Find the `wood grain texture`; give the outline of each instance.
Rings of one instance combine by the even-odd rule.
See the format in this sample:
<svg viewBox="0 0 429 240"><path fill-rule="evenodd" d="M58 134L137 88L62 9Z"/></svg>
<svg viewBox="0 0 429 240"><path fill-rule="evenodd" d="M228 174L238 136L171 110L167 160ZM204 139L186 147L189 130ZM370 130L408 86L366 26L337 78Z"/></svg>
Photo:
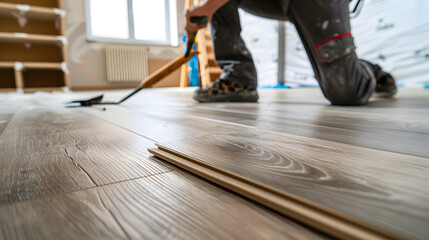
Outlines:
<svg viewBox="0 0 429 240"><path fill-rule="evenodd" d="M172 167L154 159L149 159L150 155L145 149L154 145L152 141L88 115L80 113L75 109L50 109L42 107L22 107L9 124L0 139L0 204L3 204L48 196L54 194L64 193L151 175L171 171Z"/></svg>
<svg viewBox="0 0 429 240"><path fill-rule="evenodd" d="M330 107L322 112L318 110L312 109L304 110L300 109L292 110L284 110L279 106L241 106L237 104L234 106L226 105L226 108L211 107L205 106L198 106L194 108L186 108L168 109L168 111L176 112L180 112L194 116L220 120L251 126L263 129L281 132L351 144L359 146L406 154L424 157L429 157L429 151L426 150L429 143L429 120L423 119L389 118L386 114L366 113L357 113L338 110L333 112L329 110Z"/></svg>
<svg viewBox="0 0 429 240"><path fill-rule="evenodd" d="M14 114L12 113L1 113L0 111L0 138L3 132L6 128L8 125Z"/></svg>
<svg viewBox="0 0 429 240"><path fill-rule="evenodd" d="M183 155L170 149L159 146L159 149L149 149L149 152L173 164L189 171L208 180L227 188L243 196L247 197L264 205L280 213L295 219L337 238L344 239L380 239L403 239L401 237L372 226L339 213L291 194L273 189L250 180L204 163L196 159L190 158Z"/></svg>
<svg viewBox="0 0 429 240"><path fill-rule="evenodd" d="M2 135L4 130L6 129L12 119L14 115L17 111L19 107L19 104L11 102L7 102L6 99L6 97L3 97L3 103L0 107L0 139Z"/></svg>
<svg viewBox="0 0 429 240"><path fill-rule="evenodd" d="M211 116L223 111L217 111L208 116L200 116L194 111L190 113L179 110L196 108L209 105L221 109L233 106L245 108L246 104L195 104L190 99L190 95L183 92L166 91L164 96L156 98L156 108L148 104L141 106L143 102L150 103L159 92L147 92L129 103L126 108L120 107L112 107L110 112L93 113L102 118L161 143L173 142L170 147L187 153L202 160L210 161L214 158L239 174L255 174L268 185L278 187L325 206L331 207L339 211L411 238L425 239L429 234L425 227L428 223L428 200L428 159L425 158L354 146L354 144L346 144L267 131L258 130L254 127L234 122L241 118L225 112L217 118ZM421 113L428 111L417 99L397 106L382 107L383 111L374 107L350 108L349 112L354 113L347 121L351 120L360 113L366 113L367 119L371 119L371 114L385 115L387 119L385 130L376 134L382 135L400 127L391 124L394 118L387 118L390 114L400 117L412 132L424 131L425 127L421 128L412 125L414 120L426 125L427 115ZM348 135L351 143L374 141L369 134L356 131L354 135ZM329 117L331 107L309 102L316 106L313 110L319 109L320 114ZM310 134L319 131L319 124L307 124L304 129ZM386 137L379 145L383 149L392 149ZM414 141L401 141L405 145L400 149L413 148ZM362 127L379 124L377 120L368 120ZM248 119L264 119L262 113ZM428 139L424 136L418 146L423 146ZM339 117L341 111L347 113L347 107L336 113ZM264 167L265 162L276 164ZM292 104L295 108L299 108L299 104ZM122 118L115 117L118 113ZM261 167L264 172L258 172ZM366 118L364 114L359 118Z"/></svg>
<svg viewBox="0 0 429 240"><path fill-rule="evenodd" d="M239 103L227 103L199 104L192 102L190 94L186 94L182 92L169 92L169 96L156 97L150 93L140 96L137 102L151 102L150 98L157 98L156 111L164 111L192 117L197 117L234 123L251 126L263 129L283 132L303 136L350 144L365 147L423 157L429 157L429 151L425 150L429 142L429 92L422 89L400 89L398 98L393 100L374 99L369 105L361 107L350 107L330 106L317 89L294 89L293 91L283 90L272 90L260 91L261 99L259 104ZM152 108L155 112L155 107L149 104L144 108ZM136 109L143 108L135 104Z"/></svg>
<svg viewBox="0 0 429 240"><path fill-rule="evenodd" d="M295 195L386 229L397 234L412 238L424 239L429 236L429 232L426 227L429 223L429 178L427 174L429 170L429 163L428 159L380 151L342 144L284 134L279 134L267 131L223 127L217 127L215 134L208 134L202 137L195 137L162 144L161 146L228 172L230 172L267 186Z"/></svg>
<svg viewBox="0 0 429 240"><path fill-rule="evenodd" d="M270 184L280 184L298 196L413 239L428 239L427 226L428 207L427 162L426 149L429 110L428 91L401 89L396 100L376 100L365 107L347 108L330 106L316 89L295 89L288 91L266 90L258 91L262 99L257 104L198 104L191 99L193 89L174 89L154 90L144 90L121 106L108 106L104 112L100 107L64 109L63 102L94 96L100 93L1 94L0 114L6 114L9 119L0 136L0 163L0 189L2 200L0 204L0 238L90 238L126 238L130 236L176 236L181 239L212 235L221 238L265 238L282 238L316 238L311 235L301 235L282 225L289 233L280 236L270 219L264 225L252 220L266 215L266 209L248 216L248 209L236 203L232 209L226 204L237 200L228 200L220 192L208 190L197 183L183 183L185 177L181 176L162 184L163 191L132 190L136 182L144 181L154 174L158 177L175 174L177 168L162 163L148 154L145 149L153 146L154 142L196 144L200 147L184 150L216 158L238 172L245 167L248 174L256 175ZM105 94L105 101L115 101L126 95L129 91L110 91ZM172 196L166 203L158 204L165 196ZM258 176L259 167L269 174ZM178 189L176 194L168 193L170 188ZM178 200L180 193L186 193L184 200ZM147 184L159 187L158 180ZM213 223L198 213L218 221ZM179 229L198 229L184 233ZM144 198L153 194L155 200ZM175 206L175 210L168 208L168 204ZM215 200L204 201L215 195ZM192 213L191 206L198 205ZM107 193L98 189L110 189ZM149 234L142 231L149 228Z"/></svg>
<svg viewBox="0 0 429 240"><path fill-rule="evenodd" d="M181 171L175 171L145 178L118 183L62 195L5 206L0 206L0 239L30 239L39 238L56 239L60 238L77 239L226 239L326 239L325 237L289 220L266 210L255 204Z"/></svg>

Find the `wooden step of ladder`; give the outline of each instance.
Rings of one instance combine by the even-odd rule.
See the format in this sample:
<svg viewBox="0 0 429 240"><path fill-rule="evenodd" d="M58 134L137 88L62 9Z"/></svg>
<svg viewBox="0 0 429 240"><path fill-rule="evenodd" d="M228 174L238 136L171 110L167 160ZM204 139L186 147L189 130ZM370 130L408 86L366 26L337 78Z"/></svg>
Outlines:
<svg viewBox="0 0 429 240"><path fill-rule="evenodd" d="M198 45L198 49L200 52L199 56L199 60L201 83L202 87L206 87L210 85L219 78L223 70L216 64L212 41L209 29L205 29L200 33L200 37L197 40Z"/></svg>
<svg viewBox="0 0 429 240"><path fill-rule="evenodd" d="M202 87L206 87L210 85L217 80L222 72L221 68L219 68L215 61L213 46L210 31L208 26L206 28L199 30L197 36L196 41L197 45L198 57L199 66L198 66L200 81ZM186 65L182 67L180 86L183 87L189 86L188 74L188 70ZM185 0L185 9L189 9L191 6L191 0ZM197 5L199 1L197 0L193 0L194 5Z"/></svg>

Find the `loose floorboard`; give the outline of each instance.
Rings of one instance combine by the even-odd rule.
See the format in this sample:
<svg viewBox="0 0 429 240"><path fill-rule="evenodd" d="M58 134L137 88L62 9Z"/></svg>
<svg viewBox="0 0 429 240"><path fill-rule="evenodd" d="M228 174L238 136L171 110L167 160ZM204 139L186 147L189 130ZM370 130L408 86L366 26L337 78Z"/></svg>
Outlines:
<svg viewBox="0 0 429 240"><path fill-rule="evenodd" d="M268 180L282 185L276 177L284 178L291 182L290 188L298 195L414 239L425 239L429 235L426 229L428 212L427 197L427 156L429 113L429 91L402 88L396 101L377 99L366 107L331 107L317 89L260 90L261 101L256 104L198 104L191 99L192 89L165 89L160 90L144 90L120 106L97 106L89 108L64 108L63 102L98 95L94 92L72 93L1 94L0 127L0 238L57 238L61 236L73 238L164 238L169 236L179 238L251 238L292 238L313 239L320 236L312 230L306 229L257 205L211 185L151 156L146 150L156 143L178 144L177 148L198 143L205 156L217 155L233 159L226 164L238 171L244 166L250 168L263 166L263 158L274 160L265 170L270 173ZM105 94L106 101L116 100L126 95L129 91L110 91ZM286 177L283 171L289 169L273 167L289 162L295 163ZM248 158L249 166L234 163L236 156ZM186 146L181 149L195 153ZM356 163L361 158L365 159L364 163ZM53 222L58 223L56 228L51 227ZM396 203L397 208L390 212Z"/></svg>

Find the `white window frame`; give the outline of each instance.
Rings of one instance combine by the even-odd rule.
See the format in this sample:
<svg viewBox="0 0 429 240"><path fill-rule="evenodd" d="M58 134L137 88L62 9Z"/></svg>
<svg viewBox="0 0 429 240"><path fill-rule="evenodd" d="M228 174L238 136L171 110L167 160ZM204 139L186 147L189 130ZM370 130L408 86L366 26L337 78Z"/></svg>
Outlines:
<svg viewBox="0 0 429 240"><path fill-rule="evenodd" d="M177 15L177 4L176 0L165 0L166 22L166 41L154 40L140 40L135 38L134 27L134 20L133 7L132 0L127 0L128 20L129 39L117 39L113 38L97 37L92 35L92 29L90 11L90 0L85 0L86 31L87 35L87 39L92 42L102 42L109 43L130 44L152 45L163 46L170 46L177 47L179 44L178 26ZM158 1L162 0L155 0Z"/></svg>

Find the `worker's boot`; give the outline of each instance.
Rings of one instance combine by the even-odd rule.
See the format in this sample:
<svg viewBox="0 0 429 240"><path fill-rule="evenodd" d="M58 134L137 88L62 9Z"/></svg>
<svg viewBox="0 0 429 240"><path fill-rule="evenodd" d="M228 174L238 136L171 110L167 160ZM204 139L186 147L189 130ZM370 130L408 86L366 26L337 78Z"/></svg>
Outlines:
<svg viewBox="0 0 429 240"><path fill-rule="evenodd" d="M377 80L375 94L376 92L376 96L383 97L392 97L396 94L397 90L395 80L392 75L386 72L383 72L383 73Z"/></svg>
<svg viewBox="0 0 429 240"><path fill-rule="evenodd" d="M194 94L193 98L200 102L256 102L258 99L258 94L256 89L257 83L257 72L251 55L241 37L241 30L240 19L238 11L240 0L235 1L230 1L217 10L213 16L211 22L211 33L216 63L222 70L220 78L214 82L211 86L197 90Z"/></svg>
<svg viewBox="0 0 429 240"><path fill-rule="evenodd" d="M201 102L256 102L258 99L258 94L255 85L244 85L236 81L225 79L220 78L214 82L211 86L205 88L201 88L195 91L193 97L196 101Z"/></svg>
<svg viewBox="0 0 429 240"><path fill-rule="evenodd" d="M391 74L384 71L382 69L379 65L375 64L373 64L365 60L360 59L360 61L367 65L372 71L376 80L376 86L374 94L374 96L379 97L385 97L387 98L392 97L396 94L397 90L396 83L394 78Z"/></svg>

